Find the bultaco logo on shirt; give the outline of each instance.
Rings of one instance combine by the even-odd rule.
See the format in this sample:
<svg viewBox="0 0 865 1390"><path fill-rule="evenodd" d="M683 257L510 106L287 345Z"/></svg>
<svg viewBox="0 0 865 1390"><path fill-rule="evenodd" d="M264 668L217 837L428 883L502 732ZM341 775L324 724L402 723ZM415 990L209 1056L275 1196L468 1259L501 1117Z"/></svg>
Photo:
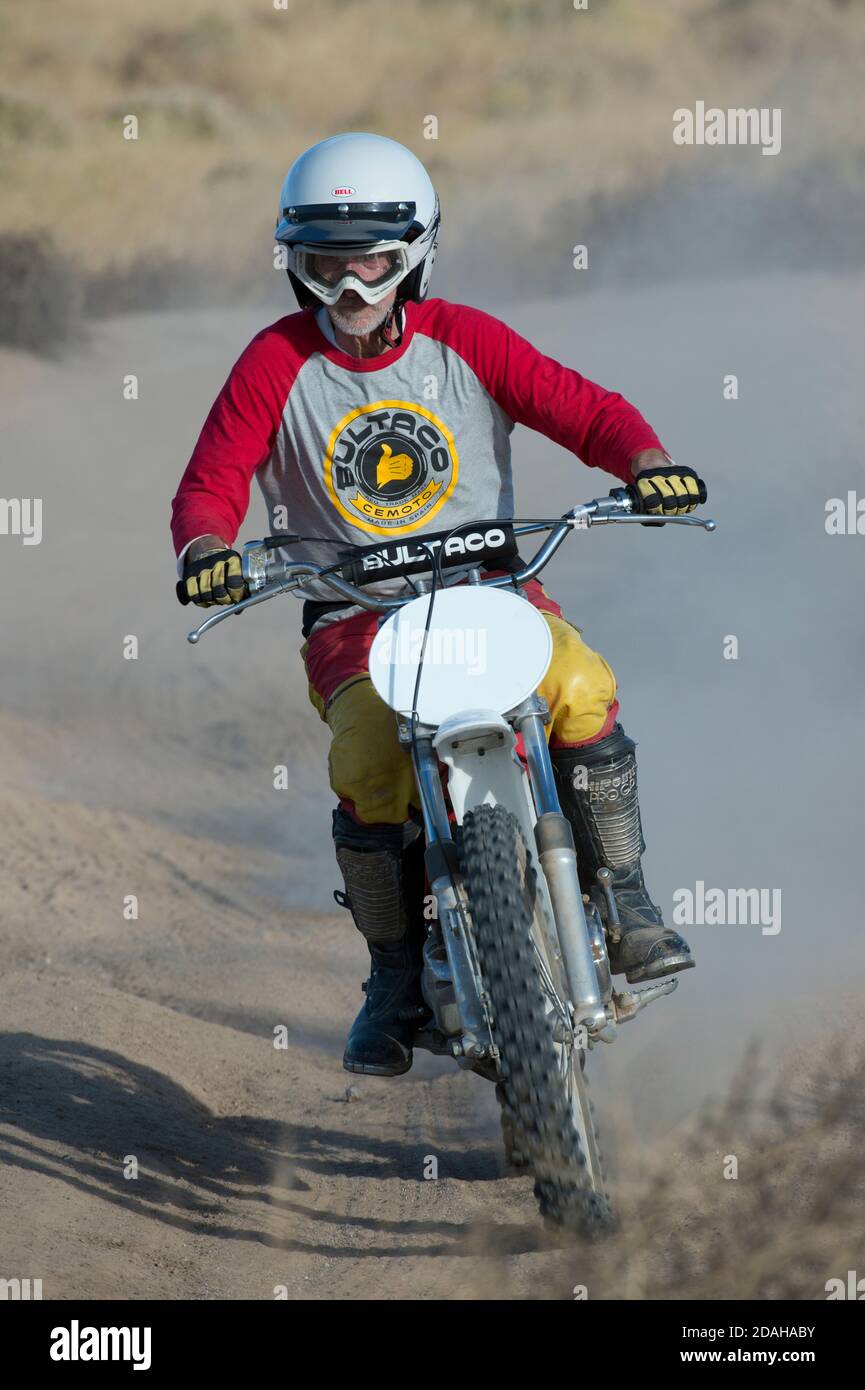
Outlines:
<svg viewBox="0 0 865 1390"><path fill-rule="evenodd" d="M338 423L331 434L324 462L324 480L330 499L345 519L371 533L382 534L412 531L428 523L455 489L458 473L458 456L452 434L440 420L424 407L405 401L378 401L353 410Z"/></svg>

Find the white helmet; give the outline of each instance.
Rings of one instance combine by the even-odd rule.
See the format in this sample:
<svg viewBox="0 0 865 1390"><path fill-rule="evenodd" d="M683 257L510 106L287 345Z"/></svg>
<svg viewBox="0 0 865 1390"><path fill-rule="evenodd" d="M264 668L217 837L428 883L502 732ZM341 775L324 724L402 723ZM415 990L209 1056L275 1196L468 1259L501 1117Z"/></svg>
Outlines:
<svg viewBox="0 0 865 1390"><path fill-rule="evenodd" d="M425 299L432 269L440 220L439 200L425 168L410 150L389 138L353 131L326 139L307 150L290 168L282 186L275 239L286 248L288 274L301 308L337 301L345 288L356 291L368 304L378 303L397 285L401 286L396 302ZM355 253L369 256L368 273L363 278L347 263Z"/></svg>

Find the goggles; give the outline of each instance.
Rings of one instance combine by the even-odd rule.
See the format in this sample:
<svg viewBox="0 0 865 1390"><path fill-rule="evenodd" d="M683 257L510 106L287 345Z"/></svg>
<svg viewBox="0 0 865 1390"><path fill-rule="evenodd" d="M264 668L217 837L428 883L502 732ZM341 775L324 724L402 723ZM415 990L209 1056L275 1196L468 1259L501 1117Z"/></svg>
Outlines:
<svg viewBox="0 0 865 1390"><path fill-rule="evenodd" d="M369 305L377 304L404 278L410 269L407 244L401 241L391 241L349 249L346 245L330 247L303 245L294 247L294 272L303 284L327 305L335 304L345 289L353 290Z"/></svg>

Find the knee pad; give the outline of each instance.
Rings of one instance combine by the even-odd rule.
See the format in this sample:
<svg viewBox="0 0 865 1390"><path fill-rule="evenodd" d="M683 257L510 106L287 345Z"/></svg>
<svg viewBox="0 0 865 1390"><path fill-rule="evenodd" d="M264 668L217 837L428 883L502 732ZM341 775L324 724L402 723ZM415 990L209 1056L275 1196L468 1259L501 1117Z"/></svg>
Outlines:
<svg viewBox="0 0 865 1390"><path fill-rule="evenodd" d="M553 638L553 652L551 662L539 688L550 708L551 720L550 734L555 744L578 745L599 734L613 711L616 697L616 683L614 674L604 658L584 643L578 631L564 619L544 613Z"/></svg>

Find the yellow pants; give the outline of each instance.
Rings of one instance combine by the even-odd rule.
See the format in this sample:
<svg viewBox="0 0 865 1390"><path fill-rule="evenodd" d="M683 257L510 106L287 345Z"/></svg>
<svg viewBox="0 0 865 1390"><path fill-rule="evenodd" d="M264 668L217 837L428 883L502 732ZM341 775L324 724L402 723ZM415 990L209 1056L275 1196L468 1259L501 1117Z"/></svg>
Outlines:
<svg viewBox="0 0 865 1390"><path fill-rule="evenodd" d="M403 824L409 817L411 808L419 805L409 751L397 740L396 716L376 692L367 673L366 658L376 627L362 621L351 634L348 629L354 618L337 625L344 631L329 640L338 650L332 660L324 645L329 641L328 630L315 635L300 649L308 671L310 699L333 733L329 754L330 785L341 801L351 802L356 816L365 823ZM548 704L552 721L546 725L547 738L555 746L573 746L591 742L612 729L617 709L615 676L606 661L584 643L578 630L563 618L540 609L552 632L554 654L538 692Z"/></svg>

